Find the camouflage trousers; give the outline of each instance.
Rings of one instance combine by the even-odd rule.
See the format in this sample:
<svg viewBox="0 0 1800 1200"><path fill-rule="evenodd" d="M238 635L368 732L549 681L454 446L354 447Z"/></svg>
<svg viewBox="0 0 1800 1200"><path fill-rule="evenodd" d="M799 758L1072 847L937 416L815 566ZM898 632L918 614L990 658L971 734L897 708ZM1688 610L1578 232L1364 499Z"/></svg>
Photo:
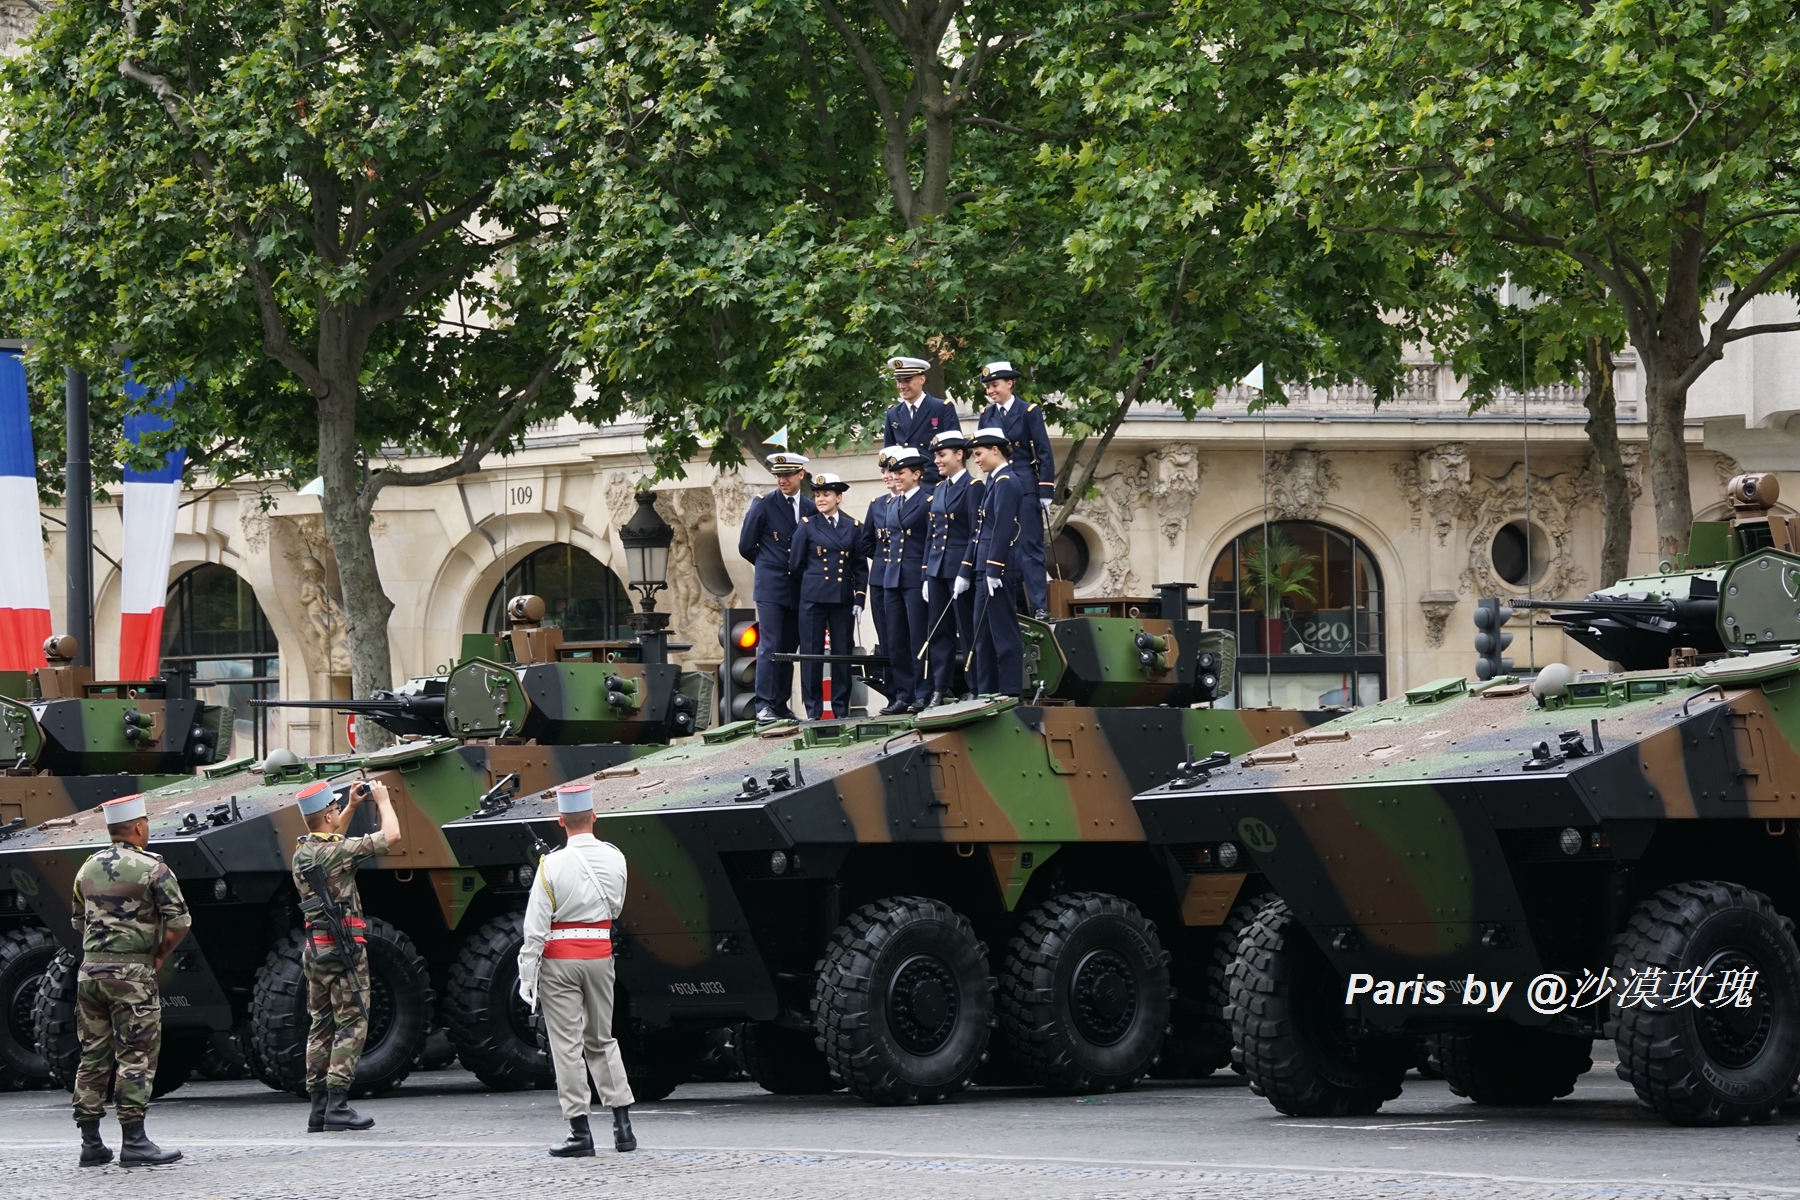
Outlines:
<svg viewBox="0 0 1800 1200"><path fill-rule="evenodd" d="M73 1108L76 1121L100 1118L110 1089L114 1093L117 1117L121 1122L144 1119L156 1070L161 1040L160 995L153 968L147 963L83 963L77 977L76 1006L77 1033L82 1053L73 1088Z"/></svg>
<svg viewBox="0 0 1800 1200"><path fill-rule="evenodd" d="M367 1009L370 992L370 976L366 954L354 965L306 963L304 969L308 987L308 1009L311 1023L306 1056L306 1085L309 1093L327 1090L346 1091L351 1087L368 1033Z"/></svg>

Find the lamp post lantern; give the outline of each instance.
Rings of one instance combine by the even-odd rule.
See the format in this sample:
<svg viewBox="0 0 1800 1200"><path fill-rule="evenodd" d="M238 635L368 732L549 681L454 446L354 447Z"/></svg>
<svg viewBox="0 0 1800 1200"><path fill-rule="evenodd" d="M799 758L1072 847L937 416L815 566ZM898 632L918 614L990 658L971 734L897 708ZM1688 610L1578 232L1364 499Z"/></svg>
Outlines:
<svg viewBox="0 0 1800 1200"><path fill-rule="evenodd" d="M618 533L625 550L630 589L640 594L642 611L632 613L628 621L638 637L644 663L667 662L667 628L670 615L655 611L655 595L667 586L667 565L675 530L656 512L654 493L644 491L637 493L637 510Z"/></svg>

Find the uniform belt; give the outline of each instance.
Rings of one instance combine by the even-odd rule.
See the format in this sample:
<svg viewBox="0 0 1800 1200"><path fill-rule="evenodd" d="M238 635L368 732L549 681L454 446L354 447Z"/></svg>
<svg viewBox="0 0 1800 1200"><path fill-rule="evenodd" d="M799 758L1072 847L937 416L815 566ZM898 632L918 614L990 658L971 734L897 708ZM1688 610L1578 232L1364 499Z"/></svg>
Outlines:
<svg viewBox="0 0 1800 1200"><path fill-rule="evenodd" d="M154 965L154 956L150 953L97 952L89 954L84 954L82 966L129 965Z"/></svg>
<svg viewBox="0 0 1800 1200"><path fill-rule="evenodd" d="M545 959L565 960L570 959L586 960L610 958L612 954L610 921L596 922L553 922L545 941L543 955Z"/></svg>

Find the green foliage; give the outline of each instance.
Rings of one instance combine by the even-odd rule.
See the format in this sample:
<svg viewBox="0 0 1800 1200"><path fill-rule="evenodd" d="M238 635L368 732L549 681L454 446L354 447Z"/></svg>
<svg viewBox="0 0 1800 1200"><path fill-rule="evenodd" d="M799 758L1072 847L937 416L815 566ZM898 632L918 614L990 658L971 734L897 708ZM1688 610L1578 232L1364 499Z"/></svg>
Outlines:
<svg viewBox="0 0 1800 1200"><path fill-rule="evenodd" d="M1260 532L1245 542L1240 561L1240 595L1246 608L1266 615L1270 609L1277 613L1287 611L1289 599L1316 600L1314 570L1318 562L1317 556L1306 551L1279 530L1270 530L1266 542Z"/></svg>
<svg viewBox="0 0 1800 1200"><path fill-rule="evenodd" d="M215 473L308 477L318 469L319 395L333 385L354 391L355 442L371 457L383 446L452 455L495 431L498 397L562 356L555 309L542 302L558 254L556 209L565 162L559 123L584 30L581 11L540 4L425 6L387 1L352 7L295 3L107 5L71 0L43 15L25 53L0 65L0 243L7 305L46 363L83 363L92 373L98 434L116 430L123 409L121 357L149 384L187 378L176 432ZM543 385L531 413L553 414L573 403L572 385L563 371Z"/></svg>

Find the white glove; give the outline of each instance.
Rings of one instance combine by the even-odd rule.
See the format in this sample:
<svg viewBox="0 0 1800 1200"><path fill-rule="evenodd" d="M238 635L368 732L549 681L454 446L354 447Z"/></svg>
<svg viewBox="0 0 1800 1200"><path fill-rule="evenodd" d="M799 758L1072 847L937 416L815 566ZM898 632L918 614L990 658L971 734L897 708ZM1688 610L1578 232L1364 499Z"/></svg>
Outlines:
<svg viewBox="0 0 1800 1200"><path fill-rule="evenodd" d="M926 579L923 583L922 588L922 596L925 601L929 602L931 589L930 580Z"/></svg>
<svg viewBox="0 0 1800 1200"><path fill-rule="evenodd" d="M996 577L988 577L986 580L988 591L990 597L996 593L1000 588L1002 583L1001 579Z"/></svg>
<svg viewBox="0 0 1800 1200"><path fill-rule="evenodd" d="M968 578L959 575L954 582L952 590L952 595L953 599L959 597L969 591L972 585Z"/></svg>
<svg viewBox="0 0 1800 1200"><path fill-rule="evenodd" d="M853 625L860 621L862 610L861 606L852 606Z"/></svg>
<svg viewBox="0 0 1800 1200"><path fill-rule="evenodd" d="M1040 503L1043 510L1047 515L1053 506L1053 501L1049 498L1040 497Z"/></svg>
<svg viewBox="0 0 1800 1200"><path fill-rule="evenodd" d="M521 998L534 1013L537 1009L538 999L535 981L529 983L521 976L518 983L518 990Z"/></svg>

